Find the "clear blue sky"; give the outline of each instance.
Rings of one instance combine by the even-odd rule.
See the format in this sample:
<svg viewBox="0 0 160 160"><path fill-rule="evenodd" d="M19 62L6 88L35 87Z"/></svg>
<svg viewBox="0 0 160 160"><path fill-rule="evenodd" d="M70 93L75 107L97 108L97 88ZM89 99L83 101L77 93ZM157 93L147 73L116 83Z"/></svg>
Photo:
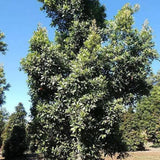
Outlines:
<svg viewBox="0 0 160 160"><path fill-rule="evenodd" d="M6 56L0 55L0 64L4 64L4 67L6 75L7 82L9 82L11 86L10 90L6 94L6 104L2 105L11 113L14 112L14 108L19 102L23 103L26 110L28 112L31 105L29 101L30 97L28 95L28 89L26 81L28 77L24 73L19 71L20 64L20 60L27 55L29 44L28 42L32 36L34 31L39 23L46 27L48 31L49 36L51 40L54 40L54 29L50 27L50 19L46 18L46 14L40 10L41 3L36 0L0 0L0 30L5 33L6 36L5 41L8 45L8 50ZM114 15L116 15L117 11L121 9L122 6L128 2L133 5L138 3L140 6L140 10L135 15L135 27L140 29L145 19L148 19L153 30L153 34L155 43L156 43L156 48L160 54L160 18L159 20L160 12L160 0L100 0L102 4L106 6L107 19L112 19ZM152 65L155 72L160 69L160 63L156 62Z"/></svg>

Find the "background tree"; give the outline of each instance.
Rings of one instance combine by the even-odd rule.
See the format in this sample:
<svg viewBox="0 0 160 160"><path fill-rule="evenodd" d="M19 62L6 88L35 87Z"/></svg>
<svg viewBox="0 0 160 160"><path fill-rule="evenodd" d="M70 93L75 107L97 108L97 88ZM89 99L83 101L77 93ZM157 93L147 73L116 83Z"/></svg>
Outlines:
<svg viewBox="0 0 160 160"><path fill-rule="evenodd" d="M2 137L1 136L5 127L5 125L8 119L9 113L4 109L6 108L1 108L0 111L0 147L2 144Z"/></svg>
<svg viewBox="0 0 160 160"><path fill-rule="evenodd" d="M3 67L4 66L0 65L0 106L2 106L2 105L5 101L5 91L8 90L8 89L10 85L6 83L5 75L4 72ZM7 49L7 44L6 43L2 41L5 36L4 37L4 33L0 32L0 51L2 54L6 54L5 53Z"/></svg>
<svg viewBox="0 0 160 160"><path fill-rule="evenodd" d="M140 124L139 118L137 114L132 107L129 107L122 115L120 129L122 132L122 138L124 142L126 145L126 149L127 151L131 151L144 150L145 148L144 143L145 145L145 136Z"/></svg>
<svg viewBox="0 0 160 160"><path fill-rule="evenodd" d="M5 103L5 91L8 90L8 89L10 85L6 83L6 81L3 67L4 66L0 65L0 107L1 107L3 106L1 105ZM5 109L1 108L0 108L0 146L2 145L2 141L1 136L2 133L4 128L5 122L6 119L8 114ZM4 37L4 33L0 32L0 51L2 54L6 54L5 53L7 49L7 45L3 40L5 36Z"/></svg>
<svg viewBox="0 0 160 160"><path fill-rule="evenodd" d="M146 23L140 31L133 28L133 15L137 10L137 6L133 7L128 4L123 7L118 13L113 20L104 22L103 16L101 16L101 20L97 19L96 15L91 13L102 8L98 1L84 0L74 1L54 1L48 0L43 2L43 8L52 19L53 24L58 26L55 44L49 40L46 30L40 27L36 31L30 41L30 53L22 61L22 66L24 70L28 75L28 79L32 101L33 102L32 113L33 117L32 126L36 144L43 153L46 158L51 159L62 159L73 160L79 158L86 160L99 160L101 156L100 152L111 155L118 151L122 151L121 135L119 131L119 119L124 106L130 104L135 104L138 99L145 94L149 93L151 86L147 81L147 76L151 71L150 64L157 56L152 39L152 32ZM88 4L92 3L92 8L87 10L80 4ZM81 15L85 15L86 11L92 17L80 19ZM74 4L81 8L77 12L73 11L77 9ZM66 18L62 17L72 17L71 21ZM71 16L67 11L70 8ZM34 132L35 126L38 133ZM113 142L110 138L114 138ZM101 14L104 15L104 10Z"/></svg>
<svg viewBox="0 0 160 160"><path fill-rule="evenodd" d="M150 78L152 79L153 87L151 91L149 96L147 97L143 97L143 98L140 102L137 107L137 113L139 116L139 117L141 124L142 128L147 135L148 139L148 141L150 141L154 143L154 145L160 145L160 116L159 118L160 112L160 72L158 72L157 75L154 75Z"/></svg>
<svg viewBox="0 0 160 160"><path fill-rule="evenodd" d="M28 145L27 143L26 126L26 121L25 119L26 113L22 103L19 103L16 107L16 112L13 113L9 118L8 124L7 124L3 134L3 142L2 153L4 157L8 160L12 159L17 158L23 155L24 151L26 151Z"/></svg>
<svg viewBox="0 0 160 160"><path fill-rule="evenodd" d="M0 32L0 52L2 52L2 54L6 54L5 53L7 49L7 44L1 40L4 39L5 36L4 33Z"/></svg>

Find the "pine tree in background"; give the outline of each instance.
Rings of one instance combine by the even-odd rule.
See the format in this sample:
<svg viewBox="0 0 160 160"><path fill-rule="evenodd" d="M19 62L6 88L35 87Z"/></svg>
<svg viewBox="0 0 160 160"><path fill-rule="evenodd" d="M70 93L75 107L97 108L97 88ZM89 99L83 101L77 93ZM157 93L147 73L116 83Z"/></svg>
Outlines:
<svg viewBox="0 0 160 160"><path fill-rule="evenodd" d="M4 65L0 64L0 147L2 144L2 140L1 135L3 131L7 117L8 114L4 108L2 108L2 106L5 102L5 91L7 91L8 90L10 85L6 83L6 80L4 72L3 66ZM0 52L3 54L5 54L7 49L7 44L2 40L5 38L4 33L0 32Z"/></svg>
<svg viewBox="0 0 160 160"><path fill-rule="evenodd" d="M5 91L8 90L10 85L6 83L5 75L4 72L3 65L0 65L0 105L1 107L4 102L5 104ZM6 43L2 41L5 36L4 37L4 33L0 32L0 52L3 54L5 54L7 49L7 44Z"/></svg>
<svg viewBox="0 0 160 160"><path fill-rule="evenodd" d="M152 32L146 23L140 31L133 28L133 15L137 10L137 6L133 7L127 4L120 10L113 20L107 22L105 19L104 7L100 5L99 1L87 0L66 0L64 1L60 0L56 1L48 0L43 1L39 0L43 3L43 8L52 20L52 25L58 28L56 33L55 44L48 39L47 30L39 26L30 41L30 45L29 54L21 62L23 70L28 74L28 83L33 106L31 109L33 118L30 127L30 132L34 138L34 143L47 159L63 160L75 160L78 158L85 160L101 160L101 153L112 156L116 152L123 152L123 145L119 128L119 118L125 105L135 104L138 99L145 94L149 93L151 86L147 81L147 76L151 71L150 64L157 56L152 39Z"/></svg>
<svg viewBox="0 0 160 160"><path fill-rule="evenodd" d="M2 154L7 160L17 159L22 156L23 156L23 154L27 149L28 146L27 141L26 125L26 121L25 118L27 113L26 112L24 108L22 103L20 103L15 107L16 111L10 116L9 115L9 119L2 136L3 139Z"/></svg>
<svg viewBox="0 0 160 160"><path fill-rule="evenodd" d="M1 108L0 113L0 148L2 145L2 137L1 136L4 130L6 122L7 122L9 114L6 110L5 108Z"/></svg>
<svg viewBox="0 0 160 160"><path fill-rule="evenodd" d="M7 49L7 44L1 40L5 38L5 37L4 33L0 32L0 52L2 52L2 54L5 54Z"/></svg>

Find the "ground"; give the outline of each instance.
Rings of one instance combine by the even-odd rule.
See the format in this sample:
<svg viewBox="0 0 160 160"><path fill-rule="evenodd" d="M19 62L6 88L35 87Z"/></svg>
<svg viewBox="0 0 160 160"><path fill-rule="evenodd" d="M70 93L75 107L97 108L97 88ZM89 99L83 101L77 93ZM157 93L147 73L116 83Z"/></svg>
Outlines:
<svg viewBox="0 0 160 160"><path fill-rule="evenodd" d="M124 159L127 160L160 160L160 148L154 148L149 147L146 151L130 152L128 153L128 157ZM117 159L116 156L112 158L108 157L104 159L106 160L119 160L121 159ZM1 157L1 151L0 153L0 160L4 160L5 159Z"/></svg>
<svg viewBox="0 0 160 160"><path fill-rule="evenodd" d="M160 148L153 148L148 146L147 148L146 146L146 151L145 151L129 152L128 155L129 156L124 159L126 160L160 160ZM105 160L121 160L116 158L118 156L116 156L112 158L107 157Z"/></svg>

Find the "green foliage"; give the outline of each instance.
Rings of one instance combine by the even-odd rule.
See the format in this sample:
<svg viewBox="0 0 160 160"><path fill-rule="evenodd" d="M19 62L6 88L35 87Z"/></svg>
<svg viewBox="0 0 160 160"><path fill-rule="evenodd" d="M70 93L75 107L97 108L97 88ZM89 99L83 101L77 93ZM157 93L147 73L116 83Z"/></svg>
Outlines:
<svg viewBox="0 0 160 160"><path fill-rule="evenodd" d="M7 89L11 86L10 85L6 83L5 75L4 72L3 67L4 66L0 65L0 107L5 101L5 94L4 94L6 90L9 90ZM5 33L0 32L0 51L2 54L6 54L5 53L7 49L6 47L7 47L6 43L1 40L5 37L4 34Z"/></svg>
<svg viewBox="0 0 160 160"><path fill-rule="evenodd" d="M101 10L102 8L98 1L81 1L82 0L74 1L58 1L46 0L42 1L44 5L43 7L52 19L53 25L57 25L59 29L56 34L56 42L54 43L49 40L45 29L39 26L37 30L30 41L30 53L21 62L23 70L28 74L28 84L30 88L30 93L32 100L32 114L33 118L30 126L30 130L33 138L33 142L38 149L44 154L45 158L58 160L62 159L73 160L80 158L84 160L100 160L101 153L112 155L116 152L121 152L125 149L119 129L119 122L124 106L130 104L135 104L137 100L143 95L148 93L151 86L146 80L148 75L151 71L150 64L157 56L152 39L151 29L145 24L141 32L133 28L133 14L138 9L127 4L121 9L112 21L108 21L106 25L99 25L99 21L94 14L89 18L85 18L81 19L81 15L87 12L86 17L92 12L89 11ZM95 6L86 10L80 5L90 3ZM77 14L73 14L77 8L73 6L81 7Z"/></svg>
<svg viewBox="0 0 160 160"><path fill-rule="evenodd" d="M141 128L137 114L133 111L132 107L129 107L128 111L126 111L123 115L121 124L120 129L122 132L122 136L123 134L122 138L123 140L126 145L126 147L127 151L131 151L144 150L145 136L143 133L143 130Z"/></svg>
<svg viewBox="0 0 160 160"><path fill-rule="evenodd" d="M10 85L6 83L6 81L3 67L4 66L0 65L0 106L1 108L3 103L4 105L5 101L5 91L8 90L8 89ZM6 118L8 114L7 113L2 107L0 110L0 147L2 144L2 140L1 135L3 131L5 123ZM5 33L0 32L0 51L2 54L6 54L5 53L7 49L6 47L7 47L6 43L1 40L5 37L4 34Z"/></svg>
<svg viewBox="0 0 160 160"><path fill-rule="evenodd" d="M9 137L5 140L3 148L3 155L7 160L11 160L15 158L17 158L23 155L24 152L27 148L27 142L25 138L26 137L26 133L25 126L23 125L19 126L21 125L14 125L14 126L11 132Z"/></svg>
<svg viewBox="0 0 160 160"><path fill-rule="evenodd" d="M107 77L112 85L111 84L110 93L114 96L119 97L123 97L126 104L133 102L133 103L143 95L148 94L151 87L151 85L147 83L146 79L148 74L150 73L151 69L150 65L152 61L157 55L156 51L153 49L154 45L152 38L152 32L149 26L145 23L141 31L136 30L132 27L133 23L133 14L136 9L126 4L118 13L115 17L115 19L108 22L109 27L108 32L108 39L106 48L106 55L108 65L104 66L108 69L109 67L109 72L107 73Z"/></svg>
<svg viewBox="0 0 160 160"><path fill-rule="evenodd" d="M28 144L27 143L26 126L26 121L25 119L26 113L22 103L19 103L16 107L16 112L12 114L9 118L9 120L5 128L3 135L3 140L2 153L4 157L8 160L22 156L24 152L27 148Z"/></svg>
<svg viewBox="0 0 160 160"><path fill-rule="evenodd" d="M57 83L61 78L63 75L64 77L67 72L69 72L68 67L68 56L60 52L59 51L59 46L57 45L53 45L49 40L45 29L38 26L38 28L34 35L30 41L31 46L30 47L30 52L26 58L22 60L23 69L27 72L29 77L28 82L31 87L30 88L30 93L33 105L33 112L35 112L34 107L38 102L44 103L43 102L48 102L48 103L54 99L56 90L57 90ZM30 66L34 66L33 68Z"/></svg>
<svg viewBox="0 0 160 160"><path fill-rule="evenodd" d="M10 85L6 83L6 81L4 71L3 66L0 66L0 107L3 106L1 105L5 103L5 91L7 91L9 89Z"/></svg>
<svg viewBox="0 0 160 160"><path fill-rule="evenodd" d="M159 118L160 112L160 81L159 74L160 76L159 72L157 75L152 77L153 81L152 81L154 85L151 91L149 96L142 99L138 105L137 110L137 112L141 121L141 125L143 129L146 133L149 141L151 141L156 144L160 144L160 116Z"/></svg>
<svg viewBox="0 0 160 160"><path fill-rule="evenodd" d="M104 23L106 15L104 11L105 11L105 7L100 5L99 0L56 0L37 0L43 3L43 7L41 9L46 11L48 18L49 16L52 20L52 24L53 26L57 26L60 31L68 31L69 28L73 26L74 21L80 21L78 22L96 20L98 26L104 26Z"/></svg>
<svg viewBox="0 0 160 160"><path fill-rule="evenodd" d="M5 37L4 33L0 32L0 52L2 52L2 54L6 54L5 53L7 49L7 44L1 40Z"/></svg>
<svg viewBox="0 0 160 160"><path fill-rule="evenodd" d="M6 121L7 123L8 116L8 112L3 108L1 108L0 113L0 147L2 144L2 137L1 136L5 127Z"/></svg>

